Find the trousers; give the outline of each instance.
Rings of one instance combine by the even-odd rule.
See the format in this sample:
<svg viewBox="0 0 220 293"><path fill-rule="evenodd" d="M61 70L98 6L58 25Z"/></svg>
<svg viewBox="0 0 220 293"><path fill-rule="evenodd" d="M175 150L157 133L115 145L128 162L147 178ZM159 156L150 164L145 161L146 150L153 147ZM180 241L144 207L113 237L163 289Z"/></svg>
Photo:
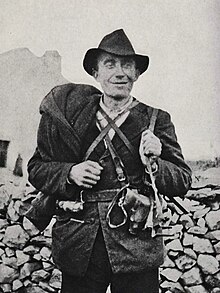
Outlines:
<svg viewBox="0 0 220 293"><path fill-rule="evenodd" d="M113 274L109 260L101 228L99 229L92 252L87 270L85 275L81 277L68 275L64 271L62 274L62 282L61 293L106 293L108 286L110 286L111 293L159 293L159 288L158 269L155 269L138 272Z"/></svg>

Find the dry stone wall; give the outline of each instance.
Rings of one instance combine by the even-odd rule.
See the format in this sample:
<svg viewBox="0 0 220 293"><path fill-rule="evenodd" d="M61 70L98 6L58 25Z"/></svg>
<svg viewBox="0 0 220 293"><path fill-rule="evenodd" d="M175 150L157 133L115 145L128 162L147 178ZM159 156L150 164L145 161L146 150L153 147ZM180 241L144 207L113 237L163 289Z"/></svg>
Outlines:
<svg viewBox="0 0 220 293"><path fill-rule="evenodd" d="M164 237L167 253L165 261L160 270L160 289L162 293L178 292L197 293L215 293L220 292L220 213L219 205L220 203L220 186L211 184L204 187L199 187L188 192L182 203L190 212L184 215L180 210L169 204L169 209L166 215L165 225L173 228L163 230L168 235ZM61 274L54 264L51 255L51 229L54 219L42 234L32 225L30 221L23 216L24 210L24 202L28 197L32 187L14 176L9 179L0 182L0 292L35 293L52 292L59 293L61 284Z"/></svg>

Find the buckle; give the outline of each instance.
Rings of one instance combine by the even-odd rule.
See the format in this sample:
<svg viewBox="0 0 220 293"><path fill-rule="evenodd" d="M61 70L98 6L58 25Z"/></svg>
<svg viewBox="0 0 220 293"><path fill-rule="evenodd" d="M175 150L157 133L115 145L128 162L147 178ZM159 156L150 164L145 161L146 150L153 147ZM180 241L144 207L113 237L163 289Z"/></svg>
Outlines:
<svg viewBox="0 0 220 293"><path fill-rule="evenodd" d="M85 190L81 190L80 193L80 201L83 205L85 202L83 199L83 191Z"/></svg>

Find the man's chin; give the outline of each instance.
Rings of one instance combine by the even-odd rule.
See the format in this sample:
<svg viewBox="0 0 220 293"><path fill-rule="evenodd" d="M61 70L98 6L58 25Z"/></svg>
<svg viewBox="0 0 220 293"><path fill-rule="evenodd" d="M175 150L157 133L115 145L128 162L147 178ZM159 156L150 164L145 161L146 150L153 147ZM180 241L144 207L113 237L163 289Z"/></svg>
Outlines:
<svg viewBox="0 0 220 293"><path fill-rule="evenodd" d="M130 97L130 93L120 92L116 92L114 93L110 93L109 96L114 99L117 100L122 100L127 98Z"/></svg>

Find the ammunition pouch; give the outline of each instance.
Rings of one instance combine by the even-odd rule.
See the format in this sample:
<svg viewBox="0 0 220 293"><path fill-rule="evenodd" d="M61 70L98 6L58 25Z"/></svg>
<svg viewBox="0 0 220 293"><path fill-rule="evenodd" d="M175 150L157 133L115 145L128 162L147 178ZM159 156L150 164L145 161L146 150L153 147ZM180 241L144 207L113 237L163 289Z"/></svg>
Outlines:
<svg viewBox="0 0 220 293"><path fill-rule="evenodd" d="M129 232L132 234L136 234L141 230L144 228L146 220L149 214L152 203L150 197L140 194L139 194L137 190L133 189L127 188L127 192L124 199L123 205L126 211L127 211L129 224Z"/></svg>

